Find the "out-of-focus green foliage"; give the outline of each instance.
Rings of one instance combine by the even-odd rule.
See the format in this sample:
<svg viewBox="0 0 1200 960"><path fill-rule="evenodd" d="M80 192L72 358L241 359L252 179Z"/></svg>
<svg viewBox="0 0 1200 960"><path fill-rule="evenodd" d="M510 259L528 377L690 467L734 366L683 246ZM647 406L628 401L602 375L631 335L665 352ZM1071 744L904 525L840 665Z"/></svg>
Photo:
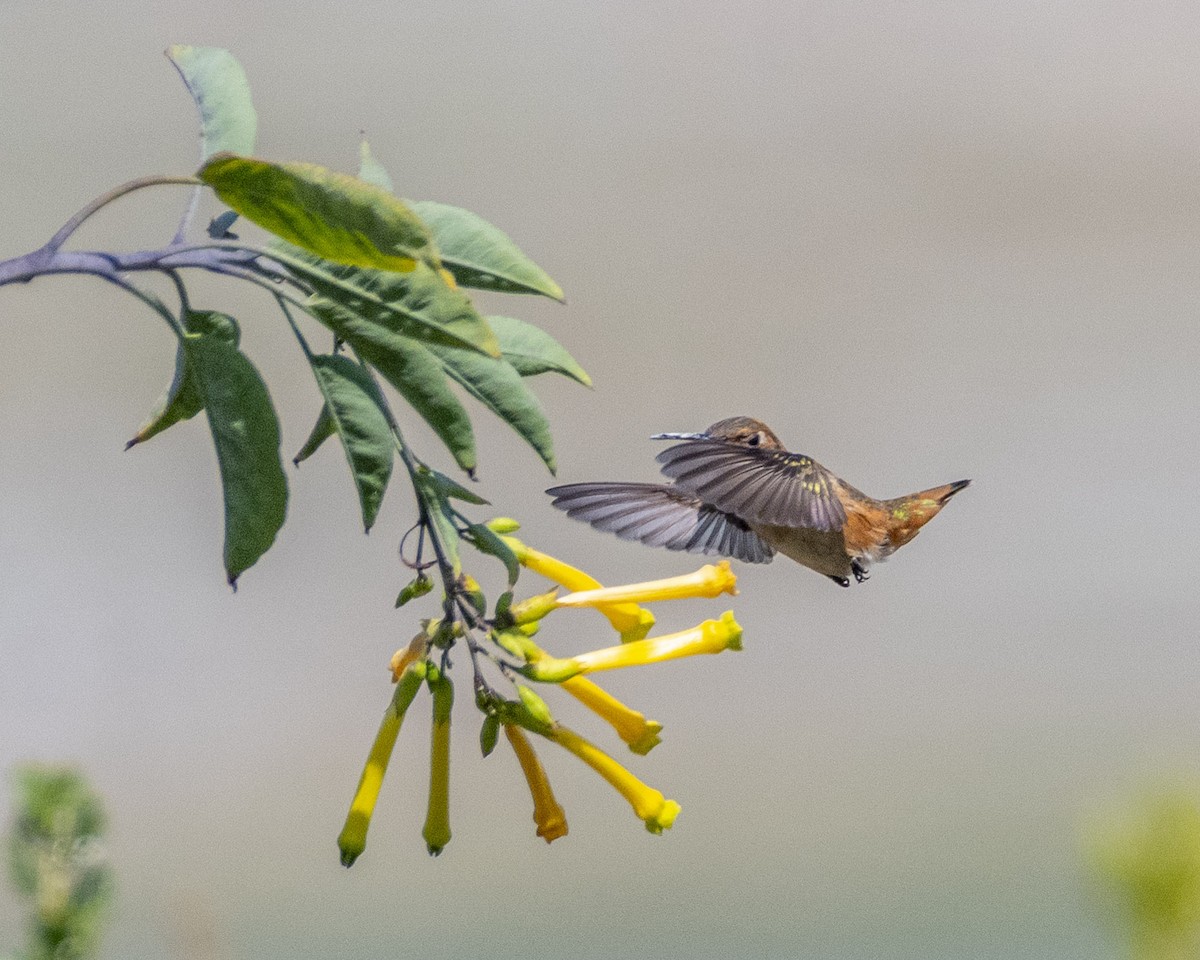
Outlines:
<svg viewBox="0 0 1200 960"><path fill-rule="evenodd" d="M67 769L31 766L19 769L15 776L15 814L8 842L9 873L17 892L29 901L31 911L29 941L22 960L79 960L96 955L112 897L112 879L99 842L106 824L101 802L79 774Z"/></svg>
<svg viewBox="0 0 1200 960"><path fill-rule="evenodd" d="M1086 826L1085 853L1090 867L1103 884L1113 918L1126 934L1131 957L1141 960L1197 960L1200 956L1200 783L1149 791L1123 809L1114 809L1096 817Z"/></svg>

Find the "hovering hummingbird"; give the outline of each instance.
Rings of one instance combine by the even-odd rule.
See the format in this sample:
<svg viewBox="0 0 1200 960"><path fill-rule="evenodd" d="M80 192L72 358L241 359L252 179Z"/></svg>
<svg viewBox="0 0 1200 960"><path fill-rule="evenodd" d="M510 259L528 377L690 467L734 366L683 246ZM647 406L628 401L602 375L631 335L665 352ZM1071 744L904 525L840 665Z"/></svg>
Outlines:
<svg viewBox="0 0 1200 960"><path fill-rule="evenodd" d="M751 563L768 563L777 551L848 588L851 573L859 584L868 578L869 564L881 561L914 538L922 526L935 516L951 497L971 482L962 480L890 500L875 500L843 481L808 456L788 452L765 423L745 416L721 420L700 433L661 433L650 439L683 441L657 455L663 474L674 482L665 484L605 482L568 484L548 489L554 506L600 530L656 547L732 557Z"/></svg>

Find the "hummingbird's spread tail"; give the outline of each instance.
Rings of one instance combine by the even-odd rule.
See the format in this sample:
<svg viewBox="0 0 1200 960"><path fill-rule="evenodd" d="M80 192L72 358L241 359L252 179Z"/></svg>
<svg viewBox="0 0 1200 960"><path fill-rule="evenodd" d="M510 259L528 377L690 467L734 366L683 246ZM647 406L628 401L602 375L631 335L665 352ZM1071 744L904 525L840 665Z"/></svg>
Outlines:
<svg viewBox="0 0 1200 960"><path fill-rule="evenodd" d="M933 518L952 497L970 484L971 480L961 480L884 502L889 514L887 526L891 549L895 550L912 540L926 523Z"/></svg>

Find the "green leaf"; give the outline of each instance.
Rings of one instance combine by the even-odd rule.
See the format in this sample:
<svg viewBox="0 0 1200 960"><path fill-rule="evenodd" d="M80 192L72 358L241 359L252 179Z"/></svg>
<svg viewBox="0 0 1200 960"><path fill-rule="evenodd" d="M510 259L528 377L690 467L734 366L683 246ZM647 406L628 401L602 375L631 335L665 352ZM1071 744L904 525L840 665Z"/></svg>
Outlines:
<svg viewBox="0 0 1200 960"><path fill-rule="evenodd" d="M188 363L209 420L221 473L225 510L225 537L224 560L229 582L234 587L240 574L253 565L272 543L286 516L287 483L280 461L280 428L266 387L254 366L236 347L212 333L188 334L183 341Z"/></svg>
<svg viewBox="0 0 1200 960"><path fill-rule="evenodd" d="M192 418L203 409L203 403L188 367L186 352L181 342L177 348L174 377L154 409L132 439L126 443L125 450L147 440L176 423ZM190 310L184 314L183 325L187 332L213 335L235 347L239 344L240 332L236 320L230 316L219 312Z"/></svg>
<svg viewBox="0 0 1200 960"><path fill-rule="evenodd" d="M503 357L524 377L550 372L556 372L571 378L586 386L592 386L591 378L566 350L551 336L536 326L515 318L492 316L486 319L499 340Z"/></svg>
<svg viewBox="0 0 1200 960"><path fill-rule="evenodd" d="M381 188L389 193L394 193L394 184L386 169L376 160L365 137L360 141L360 165L358 173L358 178Z"/></svg>
<svg viewBox="0 0 1200 960"><path fill-rule="evenodd" d="M519 576L519 563L515 554L500 537L482 524L467 523L467 535L472 545L481 552L496 557L505 565L508 577L508 587L513 587L516 583Z"/></svg>
<svg viewBox="0 0 1200 960"><path fill-rule="evenodd" d="M562 302L563 290L546 273L524 254L506 234L478 215L461 208L432 201L411 202L412 211L425 222L432 233L444 265L463 286L503 292L540 294Z"/></svg>
<svg viewBox="0 0 1200 960"><path fill-rule="evenodd" d="M293 464L297 466L312 456L328 438L337 432L335 422L329 411L328 405L323 403L318 417L307 439L299 451L293 458Z"/></svg>
<svg viewBox="0 0 1200 960"><path fill-rule="evenodd" d="M482 754L485 758L491 754L497 745L500 724L499 717L493 713L484 717L480 732L480 744Z"/></svg>
<svg viewBox="0 0 1200 960"><path fill-rule="evenodd" d="M433 581L422 572L412 581L403 588L398 595L394 607L399 608L411 601L427 594L432 590Z"/></svg>
<svg viewBox="0 0 1200 960"><path fill-rule="evenodd" d="M434 430L454 456L460 467L470 473L477 467L473 430L467 411L449 386L440 363L420 342L372 321L342 303L319 297L309 302L313 313L339 337L352 346L358 354L384 377Z"/></svg>
<svg viewBox="0 0 1200 960"><path fill-rule="evenodd" d="M379 187L317 165L302 163L277 164L222 152L207 162L197 174L226 204L273 233L324 258L346 264L403 272L411 272L419 261L436 268L440 266L426 226L404 203Z"/></svg>
<svg viewBox="0 0 1200 960"><path fill-rule="evenodd" d="M206 160L218 152L225 151L242 154L252 153L255 146L257 120L246 76L240 64L228 51L219 48L172 45L165 53L179 73L199 110L201 122L202 159Z"/></svg>
<svg viewBox="0 0 1200 960"><path fill-rule="evenodd" d="M436 536L445 557L455 578L462 574L462 568L458 548L458 532L455 523L455 512L444 495L440 493L427 468L418 468L413 478L415 491L420 499L432 527L432 535Z"/></svg>
<svg viewBox="0 0 1200 960"><path fill-rule="evenodd" d="M375 520L392 471L394 446L390 427L382 408L383 401L376 385L367 371L347 357L335 355L318 355L311 358L312 368L326 403L326 407L343 447L359 497L365 531L369 531Z"/></svg>
<svg viewBox="0 0 1200 960"><path fill-rule="evenodd" d="M490 502L444 474L431 468L427 468L432 482L445 497L460 500L477 505L490 505Z"/></svg>
<svg viewBox="0 0 1200 960"><path fill-rule="evenodd" d="M302 279L320 296L338 303L384 330L403 334L422 340L437 340L459 345L496 357L500 356L499 341L466 295L447 286L433 270L423 264L405 275L331 263L300 250L277 244L270 255Z"/></svg>
<svg viewBox="0 0 1200 960"><path fill-rule="evenodd" d="M536 450L551 472L555 472L556 466L548 421L537 398L529 391L514 367L505 360L488 357L448 345L431 343L427 347L441 362L444 370L473 396L505 421Z"/></svg>

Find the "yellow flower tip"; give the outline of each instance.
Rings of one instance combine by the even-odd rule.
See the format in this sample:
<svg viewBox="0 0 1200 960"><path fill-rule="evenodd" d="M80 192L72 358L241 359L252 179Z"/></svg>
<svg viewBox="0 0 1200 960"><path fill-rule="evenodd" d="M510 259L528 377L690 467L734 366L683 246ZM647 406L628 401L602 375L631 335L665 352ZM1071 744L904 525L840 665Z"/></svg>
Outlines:
<svg viewBox="0 0 1200 960"><path fill-rule="evenodd" d="M644 756L662 741L660 735L662 728L662 724L655 721L646 721L642 734L638 737L627 741L629 748L633 753Z"/></svg>
<svg viewBox="0 0 1200 960"><path fill-rule="evenodd" d="M691 574L659 580L606 588L590 588L566 595L559 600L560 606L601 606L616 603L647 603L657 601L703 597L712 598L724 593L736 594L736 578L728 561L722 561L718 564L708 564Z"/></svg>
<svg viewBox="0 0 1200 960"><path fill-rule="evenodd" d="M505 535L513 533L520 529L520 523L515 519L508 517L497 517L487 521L486 526L495 533L499 535Z"/></svg>
<svg viewBox="0 0 1200 960"><path fill-rule="evenodd" d="M719 591L714 596L724 593L734 596L738 595L736 574L733 573L730 562L722 559L715 567L714 583L719 586Z"/></svg>
<svg viewBox="0 0 1200 960"><path fill-rule="evenodd" d="M344 867L349 868L365 850L366 838L370 820L369 816L359 811L352 810L337 841L340 854L340 862Z"/></svg>
<svg viewBox="0 0 1200 960"><path fill-rule="evenodd" d="M660 835L665 829L670 829L681 811L681 806L673 800L665 800L656 814L645 819L646 829L653 834Z"/></svg>
<svg viewBox="0 0 1200 960"><path fill-rule="evenodd" d="M440 268L439 273L443 280L450 289L456 290L458 286L455 278L451 272L444 268Z"/></svg>
<svg viewBox="0 0 1200 960"><path fill-rule="evenodd" d="M569 831L565 817L559 807L559 814L548 818L545 822L538 825L536 835L544 839L548 844L567 835Z"/></svg>
<svg viewBox="0 0 1200 960"><path fill-rule="evenodd" d="M643 714L630 708L586 677L578 676L562 682L562 688L612 726L619 736L635 754L644 755L662 741L658 735L662 729L662 724L652 720L647 720Z"/></svg>
<svg viewBox="0 0 1200 960"><path fill-rule="evenodd" d="M555 798L544 769L523 730L513 724L504 724L505 733L517 757L530 790L534 806L533 819L537 827L536 835L550 842L568 834L568 827L564 811Z"/></svg>
<svg viewBox="0 0 1200 960"><path fill-rule="evenodd" d="M571 658L582 673L652 664L694 655L719 653L727 649L740 650L742 632L731 611L727 611L719 620L707 620L694 628L676 633L587 652Z"/></svg>
<svg viewBox="0 0 1200 960"><path fill-rule="evenodd" d="M742 651L743 647L742 642L743 630L736 620L732 611L726 611L716 623L726 631L725 648L734 651Z"/></svg>
<svg viewBox="0 0 1200 960"><path fill-rule="evenodd" d="M680 811L680 807L676 802L666 799L662 793L644 783L611 757L582 737L565 727L558 725L546 732L546 736L575 755L595 771L620 793L651 832L660 833L671 826Z"/></svg>
<svg viewBox="0 0 1200 960"><path fill-rule="evenodd" d="M620 632L621 643L630 643L644 639L656 623L656 618L648 609L637 607L636 624L629 628ZM602 612L606 609L601 607Z"/></svg>

